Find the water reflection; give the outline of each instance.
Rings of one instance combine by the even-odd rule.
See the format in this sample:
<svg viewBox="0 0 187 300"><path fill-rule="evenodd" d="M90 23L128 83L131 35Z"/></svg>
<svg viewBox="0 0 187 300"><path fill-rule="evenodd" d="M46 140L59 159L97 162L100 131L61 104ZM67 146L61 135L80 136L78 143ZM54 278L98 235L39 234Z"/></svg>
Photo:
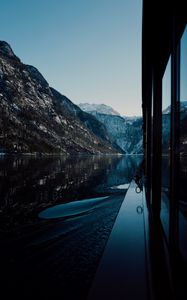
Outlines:
<svg viewBox="0 0 187 300"><path fill-rule="evenodd" d="M0 162L0 192L1 196L0 207L1 214L0 223L0 240L1 244L0 253L0 273L2 288L2 293L6 292L7 298L19 296L19 299L28 299L28 290L31 299L43 298L48 299L86 299L88 291L110 233L129 184L133 177L137 167L142 159L142 156L96 156L86 157L71 157L37 158L29 157L25 158L1 157ZM52 218L41 218L47 212L54 213Z"/></svg>
<svg viewBox="0 0 187 300"><path fill-rule="evenodd" d="M137 166L141 159L140 155L136 157L100 156L83 157L78 156L76 157L35 158L30 157L28 158L0 158L0 191L1 197L0 206L1 214L4 220L0 224L2 226L11 226L16 216L16 223L29 223L34 217L36 218L39 212L44 208L55 204L59 204L86 198L96 197L105 193L110 194L114 191L109 187L130 183Z"/></svg>

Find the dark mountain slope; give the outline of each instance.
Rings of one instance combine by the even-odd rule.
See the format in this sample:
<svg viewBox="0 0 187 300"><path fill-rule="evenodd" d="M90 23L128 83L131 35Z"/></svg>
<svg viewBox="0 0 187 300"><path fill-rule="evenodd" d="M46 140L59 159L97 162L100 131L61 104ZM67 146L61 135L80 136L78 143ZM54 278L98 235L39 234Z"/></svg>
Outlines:
<svg viewBox="0 0 187 300"><path fill-rule="evenodd" d="M68 154L83 153L89 153L93 154L102 153L117 153L110 142L106 132L104 126L87 114L87 116L67 98L61 95L49 86L47 82L38 70L34 67L23 64L17 56L15 56L10 46L5 42L0 41L0 151L4 150L8 152L51 152Z"/></svg>

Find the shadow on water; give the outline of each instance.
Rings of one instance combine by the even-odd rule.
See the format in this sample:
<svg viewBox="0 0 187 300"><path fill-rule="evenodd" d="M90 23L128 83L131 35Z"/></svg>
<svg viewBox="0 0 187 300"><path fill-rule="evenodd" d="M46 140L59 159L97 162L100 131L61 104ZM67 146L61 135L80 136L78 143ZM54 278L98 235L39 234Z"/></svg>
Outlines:
<svg viewBox="0 0 187 300"><path fill-rule="evenodd" d="M0 224L1 254L0 258L1 268L0 272L2 285L7 293L7 298L12 295L25 299L42 297L46 299L58 299L62 297L71 297L84 300L87 294L104 248L129 184L133 177L136 169L142 158L141 156L78 156L73 157L36 158L30 157L4 157L0 159L0 193L1 197L0 208ZM11 289L7 288L10 284Z"/></svg>

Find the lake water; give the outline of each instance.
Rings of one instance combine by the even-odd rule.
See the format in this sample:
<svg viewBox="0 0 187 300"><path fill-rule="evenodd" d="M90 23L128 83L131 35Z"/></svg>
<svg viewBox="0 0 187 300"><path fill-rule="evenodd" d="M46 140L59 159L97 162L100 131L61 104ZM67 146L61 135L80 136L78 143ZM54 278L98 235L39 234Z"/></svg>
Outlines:
<svg viewBox="0 0 187 300"><path fill-rule="evenodd" d="M1 245L0 252L0 261L1 267L0 272L3 291L9 297L17 296L21 299L39 298L44 299L85 299L90 287L100 259L124 197L138 165L142 161L142 156L87 156L43 158L25 157L5 157L1 156L0 161L0 238Z"/></svg>

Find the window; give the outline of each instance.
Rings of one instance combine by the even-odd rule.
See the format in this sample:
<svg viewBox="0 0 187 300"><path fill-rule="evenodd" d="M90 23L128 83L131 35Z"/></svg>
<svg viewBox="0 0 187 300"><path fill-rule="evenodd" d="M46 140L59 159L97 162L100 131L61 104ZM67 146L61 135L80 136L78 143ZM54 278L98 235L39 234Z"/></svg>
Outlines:
<svg viewBox="0 0 187 300"><path fill-rule="evenodd" d="M160 215L163 227L167 238L169 237L169 205L170 183L170 143L171 121L171 59L170 57L164 74L162 83L163 87L162 94L162 156L161 169L162 173L161 184L161 215Z"/></svg>
<svg viewBox="0 0 187 300"><path fill-rule="evenodd" d="M180 154L179 175L179 232L179 247L182 254L187 262L187 203L187 26L181 40L181 71L180 78L181 76L180 87L180 149Z"/></svg>

